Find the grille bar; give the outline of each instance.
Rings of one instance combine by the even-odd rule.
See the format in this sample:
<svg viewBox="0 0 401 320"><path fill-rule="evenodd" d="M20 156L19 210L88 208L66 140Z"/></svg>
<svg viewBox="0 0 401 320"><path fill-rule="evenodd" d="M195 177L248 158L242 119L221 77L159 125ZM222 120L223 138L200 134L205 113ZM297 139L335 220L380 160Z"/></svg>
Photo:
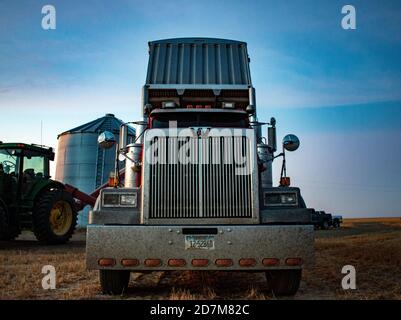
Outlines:
<svg viewBox="0 0 401 320"><path fill-rule="evenodd" d="M169 136L167 137L153 137L150 142L156 151L150 153L149 178L149 219L228 218L252 218L252 156L252 146L248 137L242 136L232 136L184 137Z"/></svg>

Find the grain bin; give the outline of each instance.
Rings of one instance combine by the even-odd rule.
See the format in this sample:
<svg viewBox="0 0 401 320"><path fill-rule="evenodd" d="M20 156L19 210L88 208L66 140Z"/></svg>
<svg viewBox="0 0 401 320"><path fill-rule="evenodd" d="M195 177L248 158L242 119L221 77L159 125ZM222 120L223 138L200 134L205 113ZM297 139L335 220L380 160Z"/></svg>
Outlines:
<svg viewBox="0 0 401 320"><path fill-rule="evenodd" d="M98 135L104 131L109 131L115 134L117 141L120 127L123 122L112 114L106 114L105 116L64 132L58 135L58 142L56 166L56 180L72 185L84 192L90 193L108 180L110 173L114 170L115 158L115 148L105 150L100 148L97 143ZM78 226L83 227L87 226L89 208L87 207L79 214L78 221ZM129 127L129 139L133 140L135 135L135 130Z"/></svg>

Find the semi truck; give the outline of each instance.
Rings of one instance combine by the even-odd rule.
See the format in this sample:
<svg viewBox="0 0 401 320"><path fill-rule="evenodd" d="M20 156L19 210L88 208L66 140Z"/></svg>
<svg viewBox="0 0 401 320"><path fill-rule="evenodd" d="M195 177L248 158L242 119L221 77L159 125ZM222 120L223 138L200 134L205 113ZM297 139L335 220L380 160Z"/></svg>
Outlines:
<svg viewBox="0 0 401 320"><path fill-rule="evenodd" d="M276 120L272 117L268 123L258 121L255 89L252 85L247 44L241 41L207 38L177 38L149 42L149 58L146 82L142 91L141 120L121 126L120 139L116 142L112 134L105 132L99 136L99 144L106 148L118 144L116 158L126 158L124 185L119 178L117 164L112 187L102 189L88 217L86 267L98 270L102 291L107 294L121 294L127 290L131 272L142 272L184 270L265 272L269 287L276 296L296 294L300 284L303 268L314 261L314 230L311 220L311 210L306 207L299 188L290 186L290 178L286 176L285 153L299 147L299 141L295 135L287 135L279 147L276 141ZM272 162L280 156L283 160L279 186L273 186ZM137 136L134 143L127 145L127 125L136 125Z"/></svg>

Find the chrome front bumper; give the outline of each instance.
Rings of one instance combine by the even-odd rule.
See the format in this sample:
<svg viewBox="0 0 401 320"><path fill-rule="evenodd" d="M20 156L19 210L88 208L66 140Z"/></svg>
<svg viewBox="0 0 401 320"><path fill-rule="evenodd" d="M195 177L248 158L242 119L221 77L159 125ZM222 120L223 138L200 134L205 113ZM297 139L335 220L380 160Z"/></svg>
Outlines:
<svg viewBox="0 0 401 320"><path fill-rule="evenodd" d="M163 226L147 225L113 226L89 225L87 229L86 257L87 267L91 269L136 270L239 270L245 271L258 270L300 268L300 266L289 266L284 262L289 258L301 258L304 265L312 264L314 260L314 231L312 225L228 225L208 226L207 228L217 228L217 232L214 236L215 246L214 250L203 250L199 249L185 250L185 236L183 232L183 228L194 228L194 226ZM183 259L187 262L184 267L172 267L168 265L168 259ZM193 259L206 259L210 262L205 267L194 267L191 263ZM216 259L232 259L233 265L225 267L220 267L215 264ZM136 266L124 267L120 261L124 259L136 259L140 262ZM272 258L279 259L279 264L274 266L266 266L261 262L265 258ZM161 259L161 265L152 267L144 265L145 259ZM255 259L256 265L245 267L239 265L239 259ZM115 265L106 267L99 266L99 259L115 259Z"/></svg>

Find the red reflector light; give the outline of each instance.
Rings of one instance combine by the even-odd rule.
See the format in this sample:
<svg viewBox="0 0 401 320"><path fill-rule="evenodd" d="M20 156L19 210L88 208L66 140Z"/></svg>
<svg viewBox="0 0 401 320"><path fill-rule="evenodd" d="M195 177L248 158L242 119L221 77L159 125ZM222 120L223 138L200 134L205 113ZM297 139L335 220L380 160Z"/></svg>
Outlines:
<svg viewBox="0 0 401 320"><path fill-rule="evenodd" d="M187 105L187 106L188 109L192 109L193 107L193 105Z"/></svg>
<svg viewBox="0 0 401 320"><path fill-rule="evenodd" d="M172 267L182 267L186 265L186 261L183 259L169 259L168 261L168 265Z"/></svg>
<svg viewBox="0 0 401 320"><path fill-rule="evenodd" d="M252 258L244 258L239 260L239 265L245 267L251 267L256 265L256 260Z"/></svg>
<svg viewBox="0 0 401 320"><path fill-rule="evenodd" d="M205 105L205 108L210 109L211 107L211 105Z"/></svg>
<svg viewBox="0 0 401 320"><path fill-rule="evenodd" d="M196 105L197 110L198 109L203 108L203 106L201 105Z"/></svg>
<svg viewBox="0 0 401 320"><path fill-rule="evenodd" d="M285 264L289 266L297 266L302 265L303 262L301 258L288 258L285 260Z"/></svg>
<svg viewBox="0 0 401 320"><path fill-rule="evenodd" d="M215 262L216 266L221 267L228 267L233 265L233 263L232 259L217 259Z"/></svg>
<svg viewBox="0 0 401 320"><path fill-rule="evenodd" d="M208 265L209 264L209 260L207 259L193 259L191 263L193 265L191 266L200 267L204 267Z"/></svg>
<svg viewBox="0 0 401 320"><path fill-rule="evenodd" d="M139 260L137 259L122 259L121 261L121 265L123 265L125 267L131 267L139 265Z"/></svg>
<svg viewBox="0 0 401 320"><path fill-rule="evenodd" d="M275 266L279 265L280 260L276 258L266 258L262 260L263 265L266 266Z"/></svg>
<svg viewBox="0 0 401 320"><path fill-rule="evenodd" d="M157 267L161 265L161 260L159 259L146 259L144 262L145 266L152 267Z"/></svg>
<svg viewBox="0 0 401 320"><path fill-rule="evenodd" d="M98 260L98 265L101 266L107 267L110 266L114 266L116 262L115 259L109 258L102 258Z"/></svg>

